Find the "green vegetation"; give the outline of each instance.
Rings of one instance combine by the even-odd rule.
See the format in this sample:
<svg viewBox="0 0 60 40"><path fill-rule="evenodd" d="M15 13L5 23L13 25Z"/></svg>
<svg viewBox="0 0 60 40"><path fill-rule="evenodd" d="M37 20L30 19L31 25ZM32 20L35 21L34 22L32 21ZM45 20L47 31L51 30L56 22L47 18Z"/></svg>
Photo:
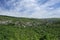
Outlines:
<svg viewBox="0 0 60 40"><path fill-rule="evenodd" d="M60 19L58 18L42 19L34 19L24 18L20 18L16 17L18 18L5 16L0 16L0 40L60 40Z"/></svg>

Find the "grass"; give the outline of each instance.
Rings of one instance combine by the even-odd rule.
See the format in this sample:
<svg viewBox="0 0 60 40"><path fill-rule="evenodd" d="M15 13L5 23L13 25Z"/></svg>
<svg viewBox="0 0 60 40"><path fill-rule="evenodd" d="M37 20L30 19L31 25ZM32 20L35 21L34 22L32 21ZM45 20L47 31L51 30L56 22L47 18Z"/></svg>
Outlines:
<svg viewBox="0 0 60 40"><path fill-rule="evenodd" d="M5 24L0 24L0 40L60 40L60 18L57 18L56 19L55 18L54 19L52 18L52 19L29 19L29 18L15 18L15 17L2 16L0 17L0 22L2 19L4 22L5 20L12 20L12 23L9 23L6 26ZM32 26L26 25L27 24L27 22L30 22L30 24L32 24ZM16 25L15 22L17 22L18 21L19 23L18 24L20 24L20 25ZM23 26L23 25L25 25ZM24 26L26 26L24 27Z"/></svg>

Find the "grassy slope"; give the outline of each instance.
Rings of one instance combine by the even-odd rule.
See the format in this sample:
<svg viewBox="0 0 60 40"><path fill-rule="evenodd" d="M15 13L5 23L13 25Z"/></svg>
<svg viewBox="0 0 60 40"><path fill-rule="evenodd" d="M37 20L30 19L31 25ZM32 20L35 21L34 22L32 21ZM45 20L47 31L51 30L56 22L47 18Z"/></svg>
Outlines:
<svg viewBox="0 0 60 40"><path fill-rule="evenodd" d="M15 25L11 24L13 25L10 24L6 25L0 24L0 40L59 40L60 36L60 19L59 18L57 19L58 18L54 19L56 18L52 19L35 19L21 18L17 18L5 16L0 16L0 20L11 20L15 23L17 21L21 22L22 23L21 25ZM25 24L27 23L25 22L31 22L32 26L26 25ZM26 27L22 26L23 23L23 25L27 26ZM38 25L38 23L39 23L39 24Z"/></svg>

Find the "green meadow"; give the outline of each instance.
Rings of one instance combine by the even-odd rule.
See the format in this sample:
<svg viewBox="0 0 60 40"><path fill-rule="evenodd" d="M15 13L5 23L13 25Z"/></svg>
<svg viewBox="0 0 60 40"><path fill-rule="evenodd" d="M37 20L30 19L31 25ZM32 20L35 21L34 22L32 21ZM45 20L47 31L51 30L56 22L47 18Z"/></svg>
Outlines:
<svg viewBox="0 0 60 40"><path fill-rule="evenodd" d="M0 16L0 40L60 40L60 18L53 18L41 19L27 18L11 17L9 16Z"/></svg>

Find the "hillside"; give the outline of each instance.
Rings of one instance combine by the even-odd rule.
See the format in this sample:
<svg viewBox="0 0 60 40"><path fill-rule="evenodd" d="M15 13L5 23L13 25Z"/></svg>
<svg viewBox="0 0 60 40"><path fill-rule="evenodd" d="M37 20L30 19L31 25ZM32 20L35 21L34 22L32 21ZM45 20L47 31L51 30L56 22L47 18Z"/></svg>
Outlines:
<svg viewBox="0 0 60 40"><path fill-rule="evenodd" d="M52 18L44 19L40 19L26 18L20 18L16 17L4 16L0 16L0 40L60 40L60 18Z"/></svg>

